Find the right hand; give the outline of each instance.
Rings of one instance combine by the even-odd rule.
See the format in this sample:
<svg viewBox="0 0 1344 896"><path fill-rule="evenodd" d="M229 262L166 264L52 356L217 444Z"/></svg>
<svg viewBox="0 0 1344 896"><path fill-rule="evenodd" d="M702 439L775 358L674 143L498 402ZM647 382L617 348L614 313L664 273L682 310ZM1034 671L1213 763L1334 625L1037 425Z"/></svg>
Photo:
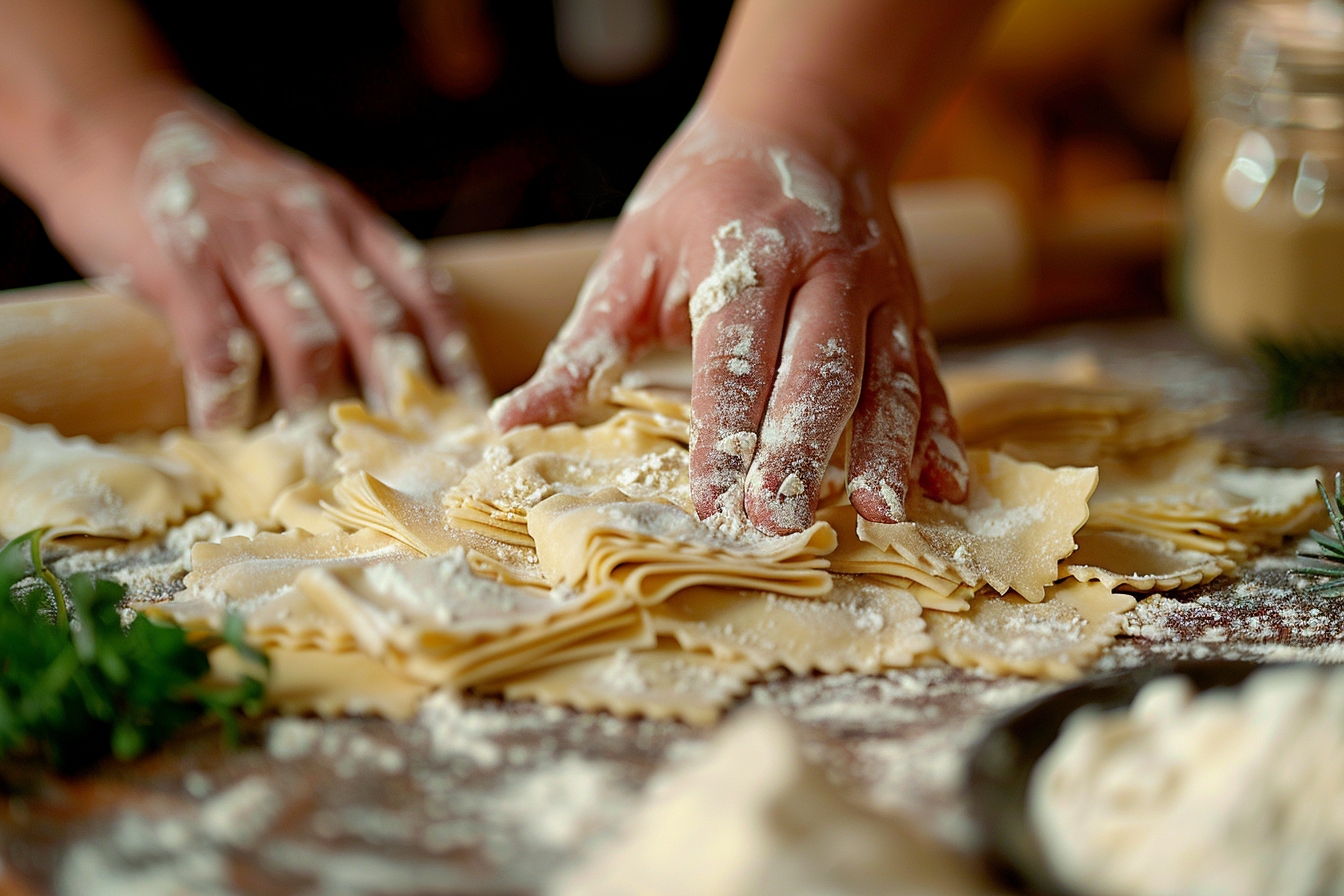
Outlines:
<svg viewBox="0 0 1344 896"><path fill-rule="evenodd" d="M480 402L487 396L471 348L457 315L449 281L432 279L423 262L423 249L335 173L270 140L184 85L156 83L109 98L77 131L76 170L56 179L37 203L54 241L85 274L124 278L169 318L183 359L191 424L202 429L248 425L253 412L263 348L278 398L286 408L302 408L349 392L348 365L376 403L382 396L392 369L400 365L433 366L439 377Z"/></svg>
<svg viewBox="0 0 1344 896"><path fill-rule="evenodd" d="M700 517L742 518L775 535L800 531L813 522L829 460L847 424L854 423L848 456L849 498L862 517L885 523L904 521L908 483L916 479L933 498L961 502L967 497L967 460L939 376L908 254L885 193L886 167L822 161L865 157L841 137L819 152L819 142L702 110L663 149L627 205L601 258L593 268L572 314L531 381L498 402L491 413L501 427L579 419L628 363L655 345L692 345L691 495Z"/></svg>

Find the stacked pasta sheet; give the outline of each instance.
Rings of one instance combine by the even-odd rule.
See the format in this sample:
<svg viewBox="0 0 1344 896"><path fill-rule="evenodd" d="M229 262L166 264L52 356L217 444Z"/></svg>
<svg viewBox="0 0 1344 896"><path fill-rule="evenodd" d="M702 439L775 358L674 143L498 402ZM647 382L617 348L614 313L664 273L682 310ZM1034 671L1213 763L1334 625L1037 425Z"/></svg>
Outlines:
<svg viewBox="0 0 1344 896"><path fill-rule="evenodd" d="M970 498L960 507L931 501L914 488L902 524L861 520L844 498L843 449L837 452L815 524L790 536L765 536L730 508L703 522L693 512L689 494L686 361L629 376L612 390L608 415L598 423L495 432L480 410L404 371L383 412L352 400L298 419L280 416L256 430L207 436L182 433L104 445L7 420L0 424L0 530L9 537L42 525L64 541L155 538L195 513L212 512L244 534L195 545L182 591L139 609L205 633L218 630L229 612L243 616L248 638L271 657L270 699L284 712L411 714L434 689L469 690L598 710L707 723L764 675L878 671L918 663L943 662L995 673L1074 678L1114 639L1136 594L1182 588L1210 580L1314 521L1316 471L1253 470L1227 463L1221 445L1196 433L1219 409L1172 409L1155 390L1106 381L1088 358L1070 357L1031 369L1021 364L948 371L947 382L970 445ZM241 660L223 647L213 657L219 675L237 674Z"/></svg>

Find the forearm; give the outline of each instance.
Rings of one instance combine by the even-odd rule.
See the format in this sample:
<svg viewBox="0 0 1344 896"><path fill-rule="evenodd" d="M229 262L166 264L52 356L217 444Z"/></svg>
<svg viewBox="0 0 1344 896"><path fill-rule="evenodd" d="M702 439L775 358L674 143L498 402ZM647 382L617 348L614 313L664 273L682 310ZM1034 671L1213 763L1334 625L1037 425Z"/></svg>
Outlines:
<svg viewBox="0 0 1344 896"><path fill-rule="evenodd" d="M172 59L134 5L120 0L0 0L0 175L31 201L41 203L45 194L77 164L78 156L92 150L86 143L91 120L105 116L109 99L159 84L179 84ZM153 111L142 107L147 117Z"/></svg>
<svg viewBox="0 0 1344 896"><path fill-rule="evenodd" d="M966 73L979 30L995 4L992 0L739 0L701 102L705 107L725 116L751 121L818 145L818 152L840 140L867 156L861 163L888 170L910 140L923 115ZM832 163L851 164L856 160L832 159Z"/></svg>

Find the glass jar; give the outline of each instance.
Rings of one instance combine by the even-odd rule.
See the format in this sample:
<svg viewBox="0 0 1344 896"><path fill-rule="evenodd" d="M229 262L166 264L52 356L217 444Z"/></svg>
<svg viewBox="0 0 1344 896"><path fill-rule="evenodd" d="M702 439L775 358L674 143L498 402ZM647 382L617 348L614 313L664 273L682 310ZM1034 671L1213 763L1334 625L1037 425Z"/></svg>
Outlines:
<svg viewBox="0 0 1344 896"><path fill-rule="evenodd" d="M1185 313L1210 340L1228 348L1244 348L1262 340L1279 346L1344 344L1344 4L1337 0L1230 0L1208 6L1194 28L1193 65L1196 110L1187 145L1181 190L1184 215L1183 301Z"/></svg>

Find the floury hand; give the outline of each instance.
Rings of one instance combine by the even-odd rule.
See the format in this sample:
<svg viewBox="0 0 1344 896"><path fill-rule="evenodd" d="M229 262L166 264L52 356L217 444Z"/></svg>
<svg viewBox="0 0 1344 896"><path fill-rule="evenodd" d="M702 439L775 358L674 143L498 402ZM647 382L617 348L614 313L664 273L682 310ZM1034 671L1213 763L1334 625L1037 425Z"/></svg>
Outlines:
<svg viewBox="0 0 1344 896"><path fill-rule="evenodd" d="M457 320L449 282L433 282L423 262L423 248L373 208L336 174L265 138L205 98L180 87L158 86L110 101L89 143L102 149L44 210L55 240L85 271L124 278L169 317L183 356L192 425L204 429L246 424L251 418L264 351L278 398L288 408L302 408L349 391L346 372L351 367L373 401L381 400L392 368L406 365L431 372L483 402L485 392L468 341Z"/></svg>
<svg viewBox="0 0 1344 896"><path fill-rule="evenodd" d="M797 139L708 112L692 117L652 166L626 206L608 248L589 276L575 309L532 380L497 404L492 414L502 427L579 418L630 361L653 346L691 343L694 363L691 458L692 496L700 516L743 519L770 533L798 532L812 523L826 467L847 424L854 421L849 453L849 497L862 516L879 522L901 521L912 471L932 497L961 502L967 494L967 462L937 374L933 344L922 324L919 299L903 243L885 195L886 173L865 168L858 150L833 141L822 154Z"/></svg>

